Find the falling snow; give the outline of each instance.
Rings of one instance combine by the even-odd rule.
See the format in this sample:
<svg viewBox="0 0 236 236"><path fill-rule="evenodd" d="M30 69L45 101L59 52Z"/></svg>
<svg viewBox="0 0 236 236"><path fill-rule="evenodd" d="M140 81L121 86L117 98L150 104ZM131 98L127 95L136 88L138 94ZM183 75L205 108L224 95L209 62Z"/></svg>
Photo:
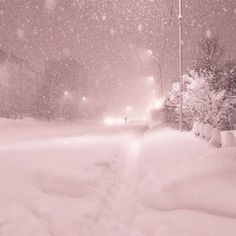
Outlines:
<svg viewBox="0 0 236 236"><path fill-rule="evenodd" d="M81 236L177 236L194 236L199 235L236 236L236 173L236 107L233 102L236 94L236 69L234 61L236 52L236 9L235 0L183 0L183 18L180 22L179 5L177 0L4 0L0 0L0 210L0 235L5 236ZM178 121L187 129L193 128L193 133L176 131ZM179 68L183 68L183 91L181 92ZM179 45L183 46L183 61L179 55ZM182 25L182 42L179 33ZM179 67L181 60L184 65Z"/></svg>
<svg viewBox="0 0 236 236"><path fill-rule="evenodd" d="M172 0L128 1L123 2L115 1L96 1L72 0L68 3L56 0L34 1L24 0L22 1L2 1L0 11L1 22L0 35L0 43L4 49L8 49L15 54L28 61L36 71L42 71L46 61L65 56L72 56L89 68L89 79L93 81L98 80L100 89L97 95L102 99L108 99L113 101L114 105L123 99L117 94L125 93L125 96L129 96L131 87L122 86L125 81L138 79L139 82L142 77L146 77L145 70L150 71L151 66L141 65L135 67L139 62L133 60L138 52L146 48L151 49L155 55L161 55L167 36L168 40L164 56L162 58L164 64L163 71L165 82L165 87L169 88L170 82L176 78L177 65L176 56L178 52L177 36L177 5L175 1L172 9ZM184 5L185 20L184 18L185 64L186 68L191 66L196 53L196 43L205 32L209 36L209 28L212 36L216 35L228 41L229 47L228 53L231 58L235 53L235 7L232 0L222 1L207 0L203 5L196 1ZM160 77L157 69L153 67L150 72ZM107 60L111 69L102 71ZM119 72L122 67L123 75ZM129 48L132 43L133 49ZM221 23L225 27L220 27Z"/></svg>

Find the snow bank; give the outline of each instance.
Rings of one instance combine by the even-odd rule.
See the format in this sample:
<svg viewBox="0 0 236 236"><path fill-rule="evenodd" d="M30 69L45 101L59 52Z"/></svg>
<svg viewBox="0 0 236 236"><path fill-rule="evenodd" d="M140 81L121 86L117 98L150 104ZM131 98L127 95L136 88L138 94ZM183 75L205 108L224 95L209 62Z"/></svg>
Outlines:
<svg viewBox="0 0 236 236"><path fill-rule="evenodd" d="M233 236L236 231L236 191L232 184L236 179L236 148L229 148L215 149L203 142L199 139L195 139L186 133L179 134L174 131L166 130L161 133L147 138L141 155L139 176L140 184L138 189L139 213L136 219L135 235L141 236L152 235L150 236L161 235L165 232L165 235L213 235L217 236L226 235ZM172 139L167 138L171 135Z"/></svg>
<svg viewBox="0 0 236 236"><path fill-rule="evenodd" d="M236 139L233 133L234 132L225 131L227 132L223 132L222 142L222 146L225 147L227 147L236 146Z"/></svg>
<svg viewBox="0 0 236 236"><path fill-rule="evenodd" d="M221 133L218 128L214 128L212 131L212 137L209 142L210 145L215 147L220 148L221 146Z"/></svg>
<svg viewBox="0 0 236 236"><path fill-rule="evenodd" d="M205 127L205 137L206 141L208 141L212 138L212 134L213 126L208 124L206 124Z"/></svg>
<svg viewBox="0 0 236 236"><path fill-rule="evenodd" d="M200 125L200 138L204 139L205 137L205 125L206 124L202 123Z"/></svg>

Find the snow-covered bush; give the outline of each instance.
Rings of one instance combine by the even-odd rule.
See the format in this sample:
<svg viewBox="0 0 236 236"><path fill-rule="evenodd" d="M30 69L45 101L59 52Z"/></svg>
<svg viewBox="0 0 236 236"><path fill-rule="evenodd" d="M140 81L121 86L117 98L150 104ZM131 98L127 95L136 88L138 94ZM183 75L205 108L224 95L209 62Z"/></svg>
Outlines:
<svg viewBox="0 0 236 236"><path fill-rule="evenodd" d="M209 141L211 139L212 135L213 126L208 124L206 124L205 127L205 137L206 141Z"/></svg>
<svg viewBox="0 0 236 236"><path fill-rule="evenodd" d="M225 131L224 137L222 141L222 146L227 147L232 146L236 146L236 139L233 133L228 131L226 133Z"/></svg>
<svg viewBox="0 0 236 236"><path fill-rule="evenodd" d="M231 102L227 95L227 91L224 89L217 91L212 88L211 83L212 80L215 79L215 75L211 72L202 72L202 73L192 70L187 74L183 76L183 117L186 128L192 127L193 121L199 121L203 123L212 125L222 130L230 128L229 127L228 117L232 110ZM176 106L176 113L179 113L179 82L174 83L168 97L167 105Z"/></svg>
<svg viewBox="0 0 236 236"><path fill-rule="evenodd" d="M215 147L220 148L221 146L221 133L219 129L218 128L214 128L212 131L212 136L210 140L209 144Z"/></svg>

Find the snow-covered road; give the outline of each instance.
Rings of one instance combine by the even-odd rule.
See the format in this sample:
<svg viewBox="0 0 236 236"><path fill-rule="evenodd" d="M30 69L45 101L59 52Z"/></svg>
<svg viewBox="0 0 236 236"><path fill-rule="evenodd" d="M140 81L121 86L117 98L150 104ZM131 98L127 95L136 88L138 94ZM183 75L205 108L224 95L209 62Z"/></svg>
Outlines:
<svg viewBox="0 0 236 236"><path fill-rule="evenodd" d="M221 235L232 236L236 234L236 148L230 148L218 150L207 145L203 140L197 139L189 133L180 133L169 128L159 127L148 130L142 125L129 125L118 127L105 127L101 125L89 123L78 124L46 123L34 121L24 121L20 122L0 121L0 128L1 133L0 142L0 236L11 236L148 236L177 235L198 236Z"/></svg>
<svg viewBox="0 0 236 236"><path fill-rule="evenodd" d="M95 124L56 124L34 123L33 121L19 124L15 122L11 123L7 122L2 125L2 131L0 150L0 235L18 236L33 235L66 235L70 236L77 235L129 235L130 227L127 223L128 219L132 223L134 190L136 182L134 176L137 155L142 135L146 128L145 126L105 127Z"/></svg>

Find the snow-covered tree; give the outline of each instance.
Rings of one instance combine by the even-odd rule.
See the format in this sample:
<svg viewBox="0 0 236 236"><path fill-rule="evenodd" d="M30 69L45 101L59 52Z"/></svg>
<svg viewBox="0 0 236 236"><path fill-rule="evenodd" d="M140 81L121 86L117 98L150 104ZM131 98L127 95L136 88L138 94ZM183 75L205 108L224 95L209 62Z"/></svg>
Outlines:
<svg viewBox="0 0 236 236"><path fill-rule="evenodd" d="M185 125L189 128L191 127L194 121L198 121L202 122L206 124L210 124L221 129L229 129L228 118L231 112L232 106L231 108L230 100L227 95L227 90L223 89L218 91L213 89L210 84L215 75L211 72L200 73L193 70L187 74L183 76L184 91L183 92L183 114ZM167 104L171 105L176 107L176 113L180 112L179 111L179 83L177 82L173 84L173 85L171 90L169 94L169 98Z"/></svg>
<svg viewBox="0 0 236 236"><path fill-rule="evenodd" d="M195 70L201 72L201 73L205 71L206 72L216 72L223 55L224 51L223 47L222 47L218 37L204 37L206 38L202 38L199 43L199 54L197 60L197 64L195 68Z"/></svg>
<svg viewBox="0 0 236 236"><path fill-rule="evenodd" d="M236 94L236 65L235 61L231 60L230 60L225 63L222 74L224 79L224 87L228 92L230 96L235 96Z"/></svg>

